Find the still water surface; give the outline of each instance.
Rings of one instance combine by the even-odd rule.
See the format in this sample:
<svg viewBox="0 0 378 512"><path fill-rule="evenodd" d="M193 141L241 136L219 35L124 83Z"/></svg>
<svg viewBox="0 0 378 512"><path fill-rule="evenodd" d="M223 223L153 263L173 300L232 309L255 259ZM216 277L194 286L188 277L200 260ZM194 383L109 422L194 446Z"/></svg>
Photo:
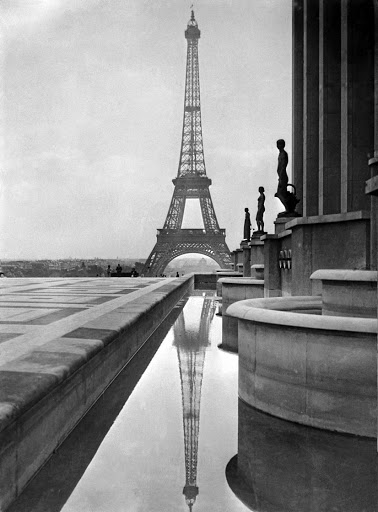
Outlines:
<svg viewBox="0 0 378 512"><path fill-rule="evenodd" d="M190 297L160 345L160 340L152 340L150 350L157 350L156 354L141 355L144 362L136 361L122 373L112 387L95 406L63 445L11 511L56 512L132 512L209 511L236 512L248 510L231 491L226 481L225 472L227 464L237 451L237 356L219 350L217 346L221 341L221 318L215 315L217 305L212 292L199 293ZM138 382L138 373L143 375Z"/></svg>

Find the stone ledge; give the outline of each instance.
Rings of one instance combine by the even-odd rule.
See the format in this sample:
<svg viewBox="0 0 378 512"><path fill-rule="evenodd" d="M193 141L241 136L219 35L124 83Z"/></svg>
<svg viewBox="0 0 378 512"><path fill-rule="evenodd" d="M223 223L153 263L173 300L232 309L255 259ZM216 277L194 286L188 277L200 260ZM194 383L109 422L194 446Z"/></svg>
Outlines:
<svg viewBox="0 0 378 512"><path fill-rule="evenodd" d="M377 333L377 323L376 319L320 315L322 306L322 300L320 296L302 296L298 297L275 298L263 299L249 299L237 302L228 307L226 311L227 315L240 319L247 320L251 320L257 323L262 323L294 327L345 332ZM306 310L317 312L319 314L306 314Z"/></svg>
<svg viewBox="0 0 378 512"><path fill-rule="evenodd" d="M360 270L326 269L321 269L314 272L310 277L310 279L317 279L325 281L342 281L377 282L377 271Z"/></svg>
<svg viewBox="0 0 378 512"><path fill-rule="evenodd" d="M301 217L296 218L290 221L286 225L286 229L291 229L301 225L308 225L332 223L353 221L360 220L370 220L370 213L367 211L356 211L354 212L349 212L337 214L323 215L319 216Z"/></svg>
<svg viewBox="0 0 378 512"><path fill-rule="evenodd" d="M365 182L365 194L370 195L374 195L374 196L378 195L378 176L375 176ZM376 164L378 162L376 161L372 163ZM372 160L376 160L378 159L374 159Z"/></svg>
<svg viewBox="0 0 378 512"><path fill-rule="evenodd" d="M264 284L264 280L251 278L249 277L237 277L233 278L220 278L218 282L222 284L241 285L263 286Z"/></svg>

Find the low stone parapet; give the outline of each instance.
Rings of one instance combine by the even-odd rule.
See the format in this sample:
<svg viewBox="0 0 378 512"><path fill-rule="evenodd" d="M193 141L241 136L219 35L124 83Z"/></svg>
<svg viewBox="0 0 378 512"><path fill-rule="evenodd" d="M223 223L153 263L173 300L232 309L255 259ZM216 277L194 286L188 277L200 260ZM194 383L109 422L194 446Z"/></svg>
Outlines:
<svg viewBox="0 0 378 512"><path fill-rule="evenodd" d="M239 374L239 397L250 405L275 416L314 427L372 437L376 437L377 365L376 351L377 319L328 316L322 314L322 297L297 297L243 300L228 307L226 314L238 319Z"/></svg>
<svg viewBox="0 0 378 512"><path fill-rule="evenodd" d="M216 288L216 284L217 278L215 273L195 273L194 276L194 285L196 289L211 290L215 290Z"/></svg>
<svg viewBox="0 0 378 512"><path fill-rule="evenodd" d="M226 277L231 278L242 278L244 273L240 272L227 270L229 271L220 271L216 273L216 277L217 281L216 282L216 287L217 295L218 297L222 297L222 286L219 282L219 280Z"/></svg>

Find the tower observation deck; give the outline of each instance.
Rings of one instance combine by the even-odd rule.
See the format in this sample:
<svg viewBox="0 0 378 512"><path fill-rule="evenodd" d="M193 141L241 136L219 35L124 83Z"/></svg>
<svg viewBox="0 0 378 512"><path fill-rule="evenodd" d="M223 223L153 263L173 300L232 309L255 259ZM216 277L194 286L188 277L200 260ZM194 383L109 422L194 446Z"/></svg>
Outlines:
<svg viewBox="0 0 378 512"><path fill-rule="evenodd" d="M145 264L143 271L145 276L152 276L159 275L165 268L171 260L183 254L192 253L197 253L208 256L214 260L223 268L231 268L230 252L225 240L225 229L220 229L209 190L211 182L206 173L203 145L201 113L198 48L198 41L201 35L193 10L185 32L185 37L187 41L187 54L184 111L181 147L177 177L172 180L175 187L167 216L163 228L158 230L157 241ZM197 229L182 229L183 220L186 202L187 198L198 199L203 221L203 228Z"/></svg>

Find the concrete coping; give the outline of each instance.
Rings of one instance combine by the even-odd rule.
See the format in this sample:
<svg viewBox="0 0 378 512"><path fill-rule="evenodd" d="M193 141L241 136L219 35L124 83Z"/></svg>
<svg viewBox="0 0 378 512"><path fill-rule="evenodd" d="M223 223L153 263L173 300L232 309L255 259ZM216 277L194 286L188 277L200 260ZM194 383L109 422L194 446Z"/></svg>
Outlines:
<svg viewBox="0 0 378 512"><path fill-rule="evenodd" d="M321 296L298 296L294 297L259 299L249 299L236 302L228 307L226 311L227 315L240 319L254 321L254 322L292 327L323 330L340 331L348 332L377 333L377 320L368 318L346 317L321 315L322 304L322 300ZM319 312L319 314L312 314L306 313L306 310Z"/></svg>
<svg viewBox="0 0 378 512"><path fill-rule="evenodd" d="M350 281L357 282L377 282L377 271L359 270L337 269L321 269L314 272L309 278L314 280L331 281L342 281L346 282Z"/></svg>
<svg viewBox="0 0 378 512"><path fill-rule="evenodd" d="M378 195L378 176L373 176L373 177L365 182L365 193L369 195ZM374 162L375 165L378 162ZM374 160L378 160L378 159L374 159ZM370 164L368 165L372 165L374 164Z"/></svg>
<svg viewBox="0 0 378 512"><path fill-rule="evenodd" d="M276 239L276 240L290 236L292 233L292 229L286 229L277 234L270 234L264 235L261 237L261 241L270 240Z"/></svg>
<svg viewBox="0 0 378 512"><path fill-rule="evenodd" d="M292 232L292 230L290 229L286 229L282 231L277 235L279 239L284 238L290 236L291 236Z"/></svg>
<svg viewBox="0 0 378 512"><path fill-rule="evenodd" d="M260 240L265 241L265 240L278 239L278 235L274 234L271 234L267 233L267 234L262 236L260 239Z"/></svg>
<svg viewBox="0 0 378 512"><path fill-rule="evenodd" d="M243 273L242 272L234 271L226 271L224 272L218 272L217 275L224 276L228 276L243 277Z"/></svg>
<svg viewBox="0 0 378 512"><path fill-rule="evenodd" d="M251 268L256 269L262 269L263 271L264 267L264 264L255 264L251 266Z"/></svg>
<svg viewBox="0 0 378 512"><path fill-rule="evenodd" d="M290 229L296 226L307 224L319 224L339 222L345 222L359 220L370 219L370 212L361 210L361 211L348 212L336 214L322 215L318 216L302 217L297 217L287 222L286 229Z"/></svg>
<svg viewBox="0 0 378 512"><path fill-rule="evenodd" d="M239 277L235 278L220 278L218 282L222 284L241 285L255 285L264 286L264 280L251 278L252 277Z"/></svg>

